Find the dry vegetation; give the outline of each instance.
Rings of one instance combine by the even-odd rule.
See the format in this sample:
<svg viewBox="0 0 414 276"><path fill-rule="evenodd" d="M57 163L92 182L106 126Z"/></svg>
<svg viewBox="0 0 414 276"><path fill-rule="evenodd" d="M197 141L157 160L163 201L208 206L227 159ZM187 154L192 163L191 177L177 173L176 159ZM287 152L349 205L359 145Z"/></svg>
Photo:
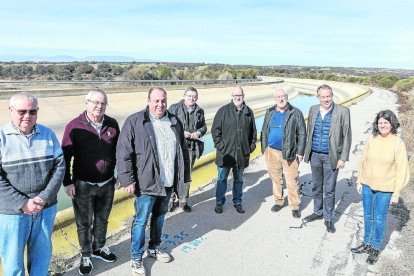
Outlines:
<svg viewBox="0 0 414 276"><path fill-rule="evenodd" d="M378 263L382 266L381 271L381 275L413 275L414 269L414 259L413 255L414 249L414 221L412 217L411 211L414 207L414 138L414 126L413 122L414 118L414 89L408 92L403 92L397 91L399 110L399 118L401 125L402 133L401 137L405 142L410 160L410 165L411 177L410 181L401 194L401 198L399 204L391 207L391 211L399 220L397 231L400 231L401 239L398 239L396 245L399 250L402 250L402 254L399 256L398 261L384 258Z"/></svg>

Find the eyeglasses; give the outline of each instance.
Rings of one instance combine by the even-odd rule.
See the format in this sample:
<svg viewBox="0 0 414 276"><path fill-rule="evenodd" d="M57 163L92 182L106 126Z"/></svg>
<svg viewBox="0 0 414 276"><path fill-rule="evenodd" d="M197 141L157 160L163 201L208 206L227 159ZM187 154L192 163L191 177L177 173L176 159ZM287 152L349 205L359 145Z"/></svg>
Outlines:
<svg viewBox="0 0 414 276"><path fill-rule="evenodd" d="M16 109L15 107L11 106L14 110L16 110L19 116L23 116L27 114L28 112L29 114L29 115L33 116L37 115L38 111L38 107L37 109L26 110L20 109Z"/></svg>
<svg viewBox="0 0 414 276"><path fill-rule="evenodd" d="M242 98L245 96L243 95L233 95L233 98Z"/></svg>
<svg viewBox="0 0 414 276"><path fill-rule="evenodd" d="M96 106L103 105L101 106L106 106L109 104L105 102L96 101L95 99L95 101L89 100L87 101L95 105Z"/></svg>

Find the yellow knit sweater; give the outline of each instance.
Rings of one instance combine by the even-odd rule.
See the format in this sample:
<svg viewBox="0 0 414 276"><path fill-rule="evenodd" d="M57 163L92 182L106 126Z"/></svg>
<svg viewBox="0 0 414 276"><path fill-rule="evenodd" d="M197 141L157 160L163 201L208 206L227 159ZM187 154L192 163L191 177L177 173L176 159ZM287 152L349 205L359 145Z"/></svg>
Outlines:
<svg viewBox="0 0 414 276"><path fill-rule="evenodd" d="M393 192L393 197L398 197L402 188L408 183L410 177L407 154L405 144L397 135L390 134L385 137L379 135L371 137L366 141L365 146L359 166L357 184L366 184L373 190L387 192Z"/></svg>

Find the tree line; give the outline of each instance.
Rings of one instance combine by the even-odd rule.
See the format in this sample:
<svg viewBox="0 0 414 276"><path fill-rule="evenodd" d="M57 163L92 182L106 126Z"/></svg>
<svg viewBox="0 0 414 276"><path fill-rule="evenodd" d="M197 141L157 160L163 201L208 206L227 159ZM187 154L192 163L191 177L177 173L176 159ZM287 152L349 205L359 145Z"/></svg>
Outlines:
<svg viewBox="0 0 414 276"><path fill-rule="evenodd" d="M57 63L48 64L44 63L12 63L0 65L0 79L5 80L205 80L210 79L221 80L244 79L256 79L259 72L259 69L247 68L237 68L227 65L220 66L201 63L197 64L163 63L148 63L150 64L132 62L130 63L118 63L116 64L104 62L94 63L85 62Z"/></svg>

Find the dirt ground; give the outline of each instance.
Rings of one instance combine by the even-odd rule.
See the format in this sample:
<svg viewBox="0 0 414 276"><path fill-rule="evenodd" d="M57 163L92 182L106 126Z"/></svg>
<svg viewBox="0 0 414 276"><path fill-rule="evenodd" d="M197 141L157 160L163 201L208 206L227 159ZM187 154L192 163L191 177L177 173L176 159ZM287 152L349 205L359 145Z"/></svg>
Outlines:
<svg viewBox="0 0 414 276"><path fill-rule="evenodd" d="M394 246L401 251L397 262L386 257L379 258L378 264L380 267L381 275L414 275L414 222L411 211L414 207L414 141L413 137L414 133L414 126L413 122L414 118L414 112L413 108L414 104L414 90L409 93L402 94L397 92L399 108L399 118L401 126L401 136L406 145L410 160L411 180L402 192L399 204L395 206L392 206L390 210L392 214L399 218L399 224L397 229L400 233L401 237Z"/></svg>

